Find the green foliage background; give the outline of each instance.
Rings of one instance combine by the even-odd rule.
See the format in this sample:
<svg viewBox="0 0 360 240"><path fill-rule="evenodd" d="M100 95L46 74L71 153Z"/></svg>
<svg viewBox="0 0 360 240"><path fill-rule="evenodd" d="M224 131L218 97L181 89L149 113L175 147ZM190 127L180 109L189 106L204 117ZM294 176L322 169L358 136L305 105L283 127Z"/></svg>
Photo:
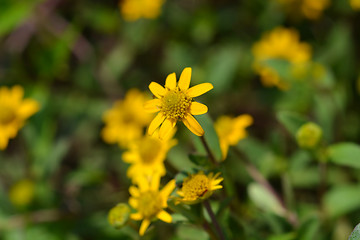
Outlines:
<svg viewBox="0 0 360 240"><path fill-rule="evenodd" d="M0 239L9 240L28 239L45 240L68 239L139 239L137 232L130 225L116 231L107 222L107 211L120 201L127 202L129 181L126 177L126 164L121 161L121 149L105 144L100 137L103 113L115 100L123 97L127 90L134 87L146 91L151 80L163 84L167 75L175 71L178 76L185 67L193 67L192 85L210 81L215 89L200 99L209 107L209 115L198 118L207 132L211 126L210 120L224 114L236 115L247 113L253 116L254 123L249 130L249 137L239 143L238 147L284 197L288 206L299 215L299 228L292 227L278 211L277 203L250 178L242 162L232 153L223 164L226 194L230 197L224 206L214 204L221 223L229 239L309 240L331 239L336 240L347 239L351 231L360 220L360 110L360 91L357 87L360 55L359 33L360 14L351 9L346 0L333 0L320 19L313 21L302 19L293 20L273 1L199 0L165 1L160 18L153 20L141 19L132 23L122 20L117 1L52 0L40 1L0 0L0 84L8 86L19 84L25 87L26 96L39 100L42 110L33 116L0 156ZM318 82L307 81L294 84L289 91L263 87L253 69L251 47L265 32L278 26L284 26L298 29L302 41L308 42L313 47L313 60L323 65L327 73ZM319 199L318 190L322 185L317 155L298 148L294 136L296 130L304 120L315 122L322 127L328 160L324 195ZM208 234L179 215L176 224L169 225L158 221L143 239L208 239ZM175 177L176 171L190 171L194 166L187 154L204 151L195 143L192 147L190 132L180 125L177 136L179 143L169 154L168 179ZM28 176L36 182L36 196L31 205L23 209L13 207L8 198L8 191L13 182ZM269 62L280 74L287 74L286 66Z"/></svg>

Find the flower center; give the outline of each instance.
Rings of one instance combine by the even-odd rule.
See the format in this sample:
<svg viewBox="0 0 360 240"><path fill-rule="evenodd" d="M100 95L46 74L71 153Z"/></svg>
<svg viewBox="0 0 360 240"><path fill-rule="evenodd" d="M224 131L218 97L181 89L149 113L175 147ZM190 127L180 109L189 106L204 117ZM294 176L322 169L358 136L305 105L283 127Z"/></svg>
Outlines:
<svg viewBox="0 0 360 240"><path fill-rule="evenodd" d="M138 205L138 210L144 217L145 218L151 218L155 217L157 213L158 213L162 210L161 205L161 198L159 192L149 191L140 194Z"/></svg>
<svg viewBox="0 0 360 240"><path fill-rule="evenodd" d="M14 120L16 116L14 112L10 107L4 106L0 106L0 124L6 125Z"/></svg>
<svg viewBox="0 0 360 240"><path fill-rule="evenodd" d="M203 196L209 189L209 184L210 184L209 180L207 176L203 174L196 174L188 180L183 182L182 190L184 194L184 198L187 199L196 199Z"/></svg>
<svg viewBox="0 0 360 240"><path fill-rule="evenodd" d="M139 148L142 163L146 164L150 164L154 163L161 150L161 141L157 139L150 137L145 137L140 144L140 150Z"/></svg>
<svg viewBox="0 0 360 240"><path fill-rule="evenodd" d="M161 100L162 101L161 105L161 109L166 118L171 118L169 119L177 120L185 117L186 114L191 104L192 98L188 97L185 93L178 88L175 88L175 89L168 91L165 95Z"/></svg>

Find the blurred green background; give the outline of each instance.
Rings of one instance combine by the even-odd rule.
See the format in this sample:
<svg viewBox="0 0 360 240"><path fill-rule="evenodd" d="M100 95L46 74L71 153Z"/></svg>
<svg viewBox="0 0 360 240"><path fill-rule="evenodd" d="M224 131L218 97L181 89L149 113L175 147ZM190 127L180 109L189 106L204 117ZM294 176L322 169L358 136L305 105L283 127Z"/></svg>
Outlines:
<svg viewBox="0 0 360 240"><path fill-rule="evenodd" d="M102 115L117 100L123 98L128 89L135 88L145 91L152 80L164 85L166 75L174 72L179 76L184 67L193 67L192 85L210 81L215 89L200 98L209 108L209 116L214 119L223 114L237 115L247 113L255 119L249 130L249 137L240 142L238 146L269 180L299 216L299 227L295 229L263 201L255 201L260 198L243 166L232 154L223 164L228 173L225 183L233 202L221 216L221 221L229 239L309 240L328 239L336 240L347 239L351 231L360 220L360 164L359 151L360 135L360 84L359 80L360 40L360 12L346 0L333 0L317 19L308 19L299 12L289 12L279 1L247 0L197 0L167 1L162 5L160 15L154 19L141 18L135 21L126 21L121 14L118 1L22 0L0 0L0 86L22 85L26 95L40 102L41 110L29 119L16 138L11 140L6 150L0 152L0 239L9 240L32 239L40 240L70 239L138 239L137 230L129 226L116 230L107 223L107 213L117 202L127 202L130 182L126 177L127 165L120 160L122 151L117 145L108 145L101 139ZM297 29L302 42L306 42L312 46L312 60L322 66L324 73L315 82L313 75L305 81L294 82L288 91L264 87L253 67L252 45L266 32L279 26ZM328 165L324 196L320 200L317 195L321 183L319 165L312 154L298 147L290 130L301 119L306 119L317 123L323 131L325 145L347 142L354 142L354 149L349 150ZM180 220L171 225L160 222L154 223L155 227L144 239L208 239L207 234L200 228ZM168 160L176 169L168 170L167 179L174 177L175 171L185 171L194 167L186 155L192 151L190 134L180 125L178 134L179 144L170 152ZM35 192L33 200L25 206L15 206L9 199L9 190L18 180L31 179L34 184ZM282 76L288 76L287 66L275 62L269 64ZM342 163L345 158L350 162Z"/></svg>

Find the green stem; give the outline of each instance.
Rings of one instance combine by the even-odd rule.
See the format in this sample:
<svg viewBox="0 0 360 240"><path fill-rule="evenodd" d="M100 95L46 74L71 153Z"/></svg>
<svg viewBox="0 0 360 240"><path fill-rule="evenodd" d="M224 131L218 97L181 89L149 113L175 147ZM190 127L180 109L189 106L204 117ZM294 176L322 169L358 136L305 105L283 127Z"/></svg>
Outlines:
<svg viewBox="0 0 360 240"><path fill-rule="evenodd" d="M218 166L218 163L211 150L209 147L209 146L204 136L205 135L201 136L200 137L201 141L204 146L205 149L207 153L209 158L213 164L214 166Z"/></svg>
<svg viewBox="0 0 360 240"><path fill-rule="evenodd" d="M210 204L208 200L205 200L203 203L205 208L207 211L211 219L213 225L217 232L218 236L220 240L225 240L225 237L223 232L220 226L212 209L211 208Z"/></svg>

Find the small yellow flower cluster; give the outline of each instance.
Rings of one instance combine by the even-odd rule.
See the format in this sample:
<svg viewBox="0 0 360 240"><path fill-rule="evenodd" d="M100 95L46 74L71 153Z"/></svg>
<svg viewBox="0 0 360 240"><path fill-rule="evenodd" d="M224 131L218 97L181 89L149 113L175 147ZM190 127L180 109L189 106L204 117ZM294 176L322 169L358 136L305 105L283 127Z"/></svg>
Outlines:
<svg viewBox="0 0 360 240"><path fill-rule="evenodd" d="M164 0L120 0L119 3L120 10L123 17L126 21L135 21L141 18L155 19L159 16L161 12L161 8L164 2Z"/></svg>
<svg viewBox="0 0 360 240"><path fill-rule="evenodd" d="M311 57L311 49L310 44L299 42L299 35L297 31L293 29L289 29L281 27L278 27L269 32L266 32L262 37L262 39L254 44L252 50L254 57L254 70L260 75L263 85L270 87L275 86L283 90L288 89L289 84L282 79L280 77L277 72L266 64L266 61L273 59L278 59L288 61L294 68L298 68L310 61Z"/></svg>
<svg viewBox="0 0 360 240"><path fill-rule="evenodd" d="M140 236L144 235L151 222L158 219L168 223L172 222L172 217L166 210L170 196L175 188L175 180L171 180L160 190L160 178L165 175L166 171L164 164L168 151L178 142L173 137L176 131L175 124L181 120L195 135L202 136L204 131L193 115L205 114L208 110L206 106L192 99L214 88L210 83L205 83L189 88L191 77L191 68L185 68L182 73L177 84L175 73L170 74L166 79L165 88L154 82L150 84L149 88L156 98L145 102L146 96L137 90L130 90L126 95L124 100L116 102L114 107L104 114L105 127L102 132L103 139L109 143L118 143L120 147L126 149L122 156L123 161L130 164L127 173L133 184L129 189L130 196L129 204L136 212L129 215L130 219L142 221L139 231ZM181 188L177 191L178 197L173 198L176 203L194 204L210 197L215 190L222 188L219 184L223 179L219 177L220 173L205 175L202 171L189 176L185 179ZM128 205L121 203L110 210L108 217L109 223L118 229L128 221ZM150 115L144 116L146 111L151 113L159 112L151 123L149 119ZM147 133L144 136L144 127L150 123Z"/></svg>
<svg viewBox="0 0 360 240"><path fill-rule="evenodd" d="M24 91L22 87L17 85L11 88L5 87L0 87L0 150L3 150L7 147L9 139L15 138L19 129L21 129L27 119L34 114L39 110L39 103L34 100L30 99L23 99Z"/></svg>
<svg viewBox="0 0 360 240"><path fill-rule="evenodd" d="M329 0L277 0L280 4L284 6L287 12L288 10L289 14L295 14L295 16L299 15L299 13L307 18L311 20L315 20L321 17L322 14L325 9L329 6L330 2Z"/></svg>

